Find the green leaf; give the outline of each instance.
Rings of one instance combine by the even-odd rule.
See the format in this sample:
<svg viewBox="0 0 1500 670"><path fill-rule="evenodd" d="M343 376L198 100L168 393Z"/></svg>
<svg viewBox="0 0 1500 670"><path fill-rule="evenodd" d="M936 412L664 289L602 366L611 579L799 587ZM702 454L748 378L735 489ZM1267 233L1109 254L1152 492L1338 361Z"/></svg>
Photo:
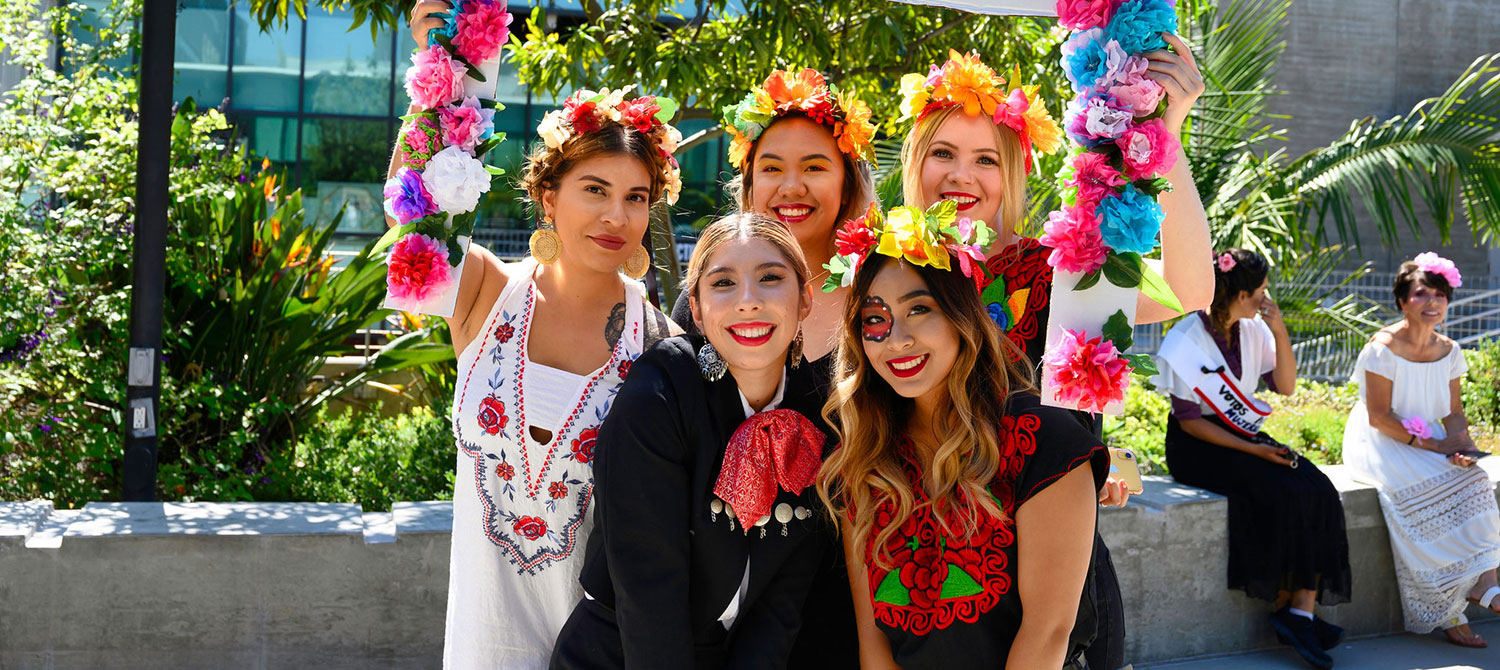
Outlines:
<svg viewBox="0 0 1500 670"><path fill-rule="evenodd" d="M447 239L446 243L449 253L448 260L451 266L455 267L463 260L464 254L464 250L463 246L455 235Z"/></svg>
<svg viewBox="0 0 1500 670"><path fill-rule="evenodd" d="M395 243L398 239L415 230L417 222L413 221L406 224L389 228L387 232L379 239L369 251L371 254L381 251Z"/></svg>
<svg viewBox="0 0 1500 670"><path fill-rule="evenodd" d="M1159 370L1156 365L1153 357L1149 354L1128 354L1121 356L1130 364L1133 373L1144 376L1153 376L1159 374Z"/></svg>
<svg viewBox="0 0 1500 670"><path fill-rule="evenodd" d="M1140 286L1141 294L1178 313L1185 311L1180 301L1165 280L1149 264L1142 262L1140 266L1142 271Z"/></svg>
<svg viewBox="0 0 1500 670"><path fill-rule="evenodd" d="M1117 350L1121 352L1127 351L1133 344L1133 328L1123 310L1117 310L1107 320L1103 326L1101 332L1103 338L1113 342Z"/></svg>
<svg viewBox="0 0 1500 670"><path fill-rule="evenodd" d="M1096 285L1102 276L1102 272L1099 268L1094 271L1084 274L1074 288L1075 292L1089 289Z"/></svg>
<svg viewBox="0 0 1500 670"><path fill-rule="evenodd" d="M1115 285L1124 288L1135 288L1141 285L1143 261L1139 254L1132 252L1119 253L1111 252L1108 257L1102 269L1105 278Z"/></svg>
<svg viewBox="0 0 1500 670"><path fill-rule="evenodd" d="M504 138L503 136L495 136L481 143L475 147L475 157L478 158L483 156L491 150L500 145Z"/></svg>
<svg viewBox="0 0 1500 670"><path fill-rule="evenodd" d="M486 164L484 168L490 175L495 176L501 176L506 173L504 169L500 167Z"/></svg>
<svg viewBox="0 0 1500 670"><path fill-rule="evenodd" d="M663 97L657 97L654 102L660 107L660 111L654 116L657 120L663 123L669 123L676 114L679 108L679 104L674 99Z"/></svg>

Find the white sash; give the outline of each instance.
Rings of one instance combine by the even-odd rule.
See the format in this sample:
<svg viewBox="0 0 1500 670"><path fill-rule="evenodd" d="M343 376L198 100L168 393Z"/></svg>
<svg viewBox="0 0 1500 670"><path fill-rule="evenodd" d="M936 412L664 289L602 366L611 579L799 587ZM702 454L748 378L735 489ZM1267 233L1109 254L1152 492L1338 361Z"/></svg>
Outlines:
<svg viewBox="0 0 1500 670"><path fill-rule="evenodd" d="M1226 360L1210 334L1203 327L1197 316L1189 316L1195 323L1174 329L1164 341L1158 356L1166 365L1163 373L1176 375L1230 428L1248 437L1254 437L1271 411L1270 406L1253 395L1258 374L1258 361L1245 360L1244 352L1260 345L1252 340L1252 328L1240 327L1242 361L1241 380L1230 376Z"/></svg>

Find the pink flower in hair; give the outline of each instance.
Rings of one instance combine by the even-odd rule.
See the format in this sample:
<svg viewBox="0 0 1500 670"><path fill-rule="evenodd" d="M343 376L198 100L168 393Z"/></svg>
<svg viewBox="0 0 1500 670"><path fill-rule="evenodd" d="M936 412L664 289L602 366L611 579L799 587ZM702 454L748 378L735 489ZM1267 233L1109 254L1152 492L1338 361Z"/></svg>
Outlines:
<svg viewBox="0 0 1500 670"><path fill-rule="evenodd" d="M1082 332L1065 329L1056 346L1042 357L1044 372L1053 391L1055 399L1084 411L1101 412L1111 403L1122 401L1129 379L1130 365L1120 355L1113 342L1098 337L1090 339Z"/></svg>
<svg viewBox="0 0 1500 670"><path fill-rule="evenodd" d="M462 94L462 82L466 69L464 65L452 59L448 51L439 45L434 44L427 49L414 53L411 57L413 64L406 72L405 89L412 102L418 107L428 109L440 107L456 100Z"/></svg>
<svg viewBox="0 0 1500 670"><path fill-rule="evenodd" d="M1461 274L1452 261L1429 251L1416 256L1414 260L1420 270L1442 276L1452 288L1459 288L1462 284Z"/></svg>
<svg viewBox="0 0 1500 670"><path fill-rule="evenodd" d="M1058 0L1056 7L1060 24L1069 30L1082 31L1092 28L1103 28L1108 22L1119 1L1115 0Z"/></svg>
<svg viewBox="0 0 1500 670"><path fill-rule="evenodd" d="M1217 257L1216 262L1218 270L1222 273L1228 273L1236 266L1236 262L1234 258L1228 251L1222 253Z"/></svg>
<svg viewBox="0 0 1500 670"><path fill-rule="evenodd" d="M1401 425L1410 434L1420 439L1431 439L1434 435L1431 427L1422 417L1412 417L1402 421Z"/></svg>
<svg viewBox="0 0 1500 670"><path fill-rule="evenodd" d="M468 2L463 4L463 11L457 16L457 32L452 42L457 53L470 63L476 66L497 56L510 35L509 25L513 17L507 10L507 2Z"/></svg>
<svg viewBox="0 0 1500 670"><path fill-rule="evenodd" d="M1043 245L1053 249L1047 260L1049 265L1059 271L1088 273L1102 267L1106 260L1108 249L1105 245L1093 207L1089 205L1077 205L1052 212L1044 228L1045 232L1038 241Z"/></svg>
<svg viewBox="0 0 1500 670"><path fill-rule="evenodd" d="M1166 128L1164 122L1159 118L1130 127L1115 143L1120 149L1124 158L1126 176L1131 179L1152 179L1167 173L1175 163L1179 146L1178 140Z"/></svg>

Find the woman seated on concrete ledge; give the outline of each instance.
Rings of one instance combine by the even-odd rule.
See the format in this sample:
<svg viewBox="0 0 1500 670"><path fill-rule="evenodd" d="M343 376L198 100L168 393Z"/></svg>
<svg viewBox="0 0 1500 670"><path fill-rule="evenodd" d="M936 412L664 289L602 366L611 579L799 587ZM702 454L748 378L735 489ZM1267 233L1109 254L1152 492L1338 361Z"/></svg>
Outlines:
<svg viewBox="0 0 1500 670"><path fill-rule="evenodd" d="M1317 668L1332 668L1332 658L1325 652L1338 644L1343 630L1313 615L1314 604L1333 605L1350 600L1351 580L1343 511L1338 491L1317 467L1259 429L1271 408L1253 395L1261 380L1272 390L1289 396L1295 390L1296 362L1278 306L1266 295L1268 264L1257 252L1232 248L1215 257L1215 294L1209 309L1183 318L1166 336L1156 360L1162 373L1152 381L1173 400L1165 442L1168 467L1176 481L1227 496L1229 504L1228 587L1276 604L1271 624L1279 640L1294 647L1306 662Z"/></svg>
<svg viewBox="0 0 1500 670"><path fill-rule="evenodd" d="M1423 634L1441 627L1449 641L1460 646L1483 648L1487 643L1468 627L1464 612L1469 601L1500 614L1500 590L1495 571L1500 561L1500 517L1488 473L1474 465L1481 454L1469 434L1459 389L1467 367L1458 343L1434 330L1444 320L1454 288L1462 284L1460 274L1451 262L1428 251L1403 264L1394 284L1395 303L1405 318L1377 333L1362 351L1351 380L1360 385L1361 399L1352 409L1344 432L1343 456L1357 478L1375 484L1389 533L1407 630Z"/></svg>

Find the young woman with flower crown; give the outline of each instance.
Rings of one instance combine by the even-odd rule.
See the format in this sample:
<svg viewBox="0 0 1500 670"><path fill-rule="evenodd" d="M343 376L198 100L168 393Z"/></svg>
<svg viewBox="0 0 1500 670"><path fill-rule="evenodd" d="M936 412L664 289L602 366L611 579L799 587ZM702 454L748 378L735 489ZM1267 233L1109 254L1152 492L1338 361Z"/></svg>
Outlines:
<svg viewBox="0 0 1500 670"><path fill-rule="evenodd" d="M1390 538L1407 630L1423 634L1440 627L1452 644L1483 648L1488 643L1468 626L1465 610L1470 602L1500 615L1500 589L1496 566L1500 564L1500 516L1489 475L1475 464L1482 455L1468 431L1459 385L1468 368L1459 343L1435 331L1445 318L1454 289L1462 285L1462 277L1452 261L1427 251L1402 264L1393 287L1394 302L1404 319L1377 332L1360 354L1351 380L1360 386L1360 398L1349 413L1342 446L1345 462L1356 478L1376 485Z"/></svg>
<svg viewBox="0 0 1500 670"><path fill-rule="evenodd" d="M690 260L685 288L698 334L668 338L636 360L599 435L596 522L581 577L586 594L558 636L553 669L688 668L784 668L800 625L801 607L832 540L812 486L830 440L819 414L825 396L812 369L796 350L800 322L811 309L808 268L786 226L756 214L738 213L706 227Z"/></svg>
<svg viewBox="0 0 1500 670"><path fill-rule="evenodd" d="M633 360L652 344L677 330L647 299L639 278L650 266L641 243L653 204L673 200L681 179L671 153L679 137L650 96L626 100L621 92L577 93L541 122L543 139L527 158L519 183L544 221L532 239L532 258L507 265L479 245L470 245L450 326L459 372L453 403L453 423L457 447L444 667L546 668L556 634L583 593L578 582L584 544L592 528L594 442ZM444 3L424 2L413 16L412 37L423 46ZM393 169L410 158L398 148Z"/></svg>
<svg viewBox="0 0 1500 670"><path fill-rule="evenodd" d="M841 440L819 475L819 494L840 521L856 610L862 668L1010 667L1018 669L1076 667L1090 631L1074 631L1092 552L1097 490L1103 483L1108 460L1103 445L1065 410L1041 406L1023 357L987 316L976 289L985 245L993 235L983 223L957 218L952 204L942 203L924 212L903 206L882 217L876 209L846 227L840 241L852 262L834 273L851 289L837 361L837 382L825 409Z"/></svg>
<svg viewBox="0 0 1500 670"><path fill-rule="evenodd" d="M835 251L835 232L840 223L859 216L875 197L871 173L874 128L868 106L852 93L832 87L813 69L772 71L761 86L749 91L740 102L725 109L722 125L731 138L728 155L738 174L728 187L740 210L762 214L788 226L814 273L811 282L816 289L827 275L823 268ZM857 668L857 642L841 553L834 545L807 601L806 622L790 660L791 669ZM826 394L847 291L813 292L812 310L802 324L802 350ZM673 308L673 319L692 330L685 293Z"/></svg>

